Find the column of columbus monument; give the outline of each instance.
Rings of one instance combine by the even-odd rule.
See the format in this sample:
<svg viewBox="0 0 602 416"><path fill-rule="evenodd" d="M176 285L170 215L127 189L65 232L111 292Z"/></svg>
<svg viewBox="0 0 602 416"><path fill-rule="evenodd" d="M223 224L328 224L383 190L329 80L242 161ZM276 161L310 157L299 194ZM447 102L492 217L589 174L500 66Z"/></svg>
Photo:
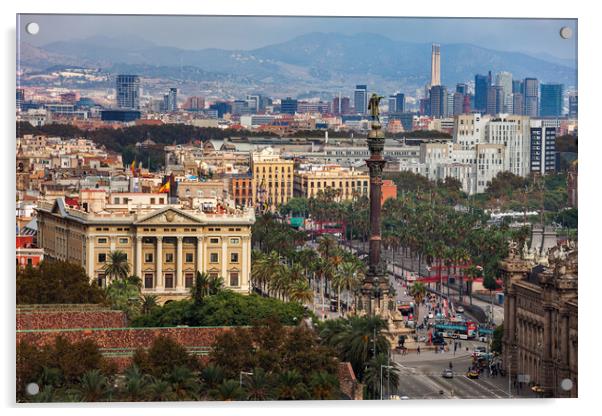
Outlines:
<svg viewBox="0 0 602 416"><path fill-rule="evenodd" d="M362 284L362 303L361 308L363 313L373 316L378 314L384 318L389 318L389 283L386 265L381 257L381 230L380 232L382 174L385 164L383 154L385 139L380 123L379 112L379 103L382 97L372 93L368 107L372 118L371 129L367 140L370 153L370 158L366 160L370 178L370 228L368 269Z"/></svg>

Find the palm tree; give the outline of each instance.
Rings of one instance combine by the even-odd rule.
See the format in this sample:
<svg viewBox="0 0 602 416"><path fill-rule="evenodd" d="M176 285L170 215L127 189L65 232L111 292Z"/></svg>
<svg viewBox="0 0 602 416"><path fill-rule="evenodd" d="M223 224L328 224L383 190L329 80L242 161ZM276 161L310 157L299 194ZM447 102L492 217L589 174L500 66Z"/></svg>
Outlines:
<svg viewBox="0 0 602 416"><path fill-rule="evenodd" d="M224 370L218 365L211 364L202 369L201 373L201 377L203 382L209 389L213 389L217 387L224 379Z"/></svg>
<svg viewBox="0 0 602 416"><path fill-rule="evenodd" d="M152 379L149 375L143 374L136 365L128 368L124 373L125 377L123 389L123 397L124 401L129 401L134 402L143 400L147 397Z"/></svg>
<svg viewBox="0 0 602 416"><path fill-rule="evenodd" d="M110 252L108 256L108 260L103 269L106 276L115 279L119 279L126 280L130 272L130 266L127 259L127 255L124 251L116 250Z"/></svg>
<svg viewBox="0 0 602 416"><path fill-rule="evenodd" d="M310 378L310 387L312 399L323 400L332 400L337 398L338 387L339 383L337 377L325 371L320 371L312 374Z"/></svg>
<svg viewBox="0 0 602 416"><path fill-rule="evenodd" d="M265 400L269 400L273 397L272 392L271 383L271 378L265 370L261 368L255 368L252 373L254 373L246 380L245 385L247 392L247 396L248 400L258 401Z"/></svg>
<svg viewBox="0 0 602 416"><path fill-rule="evenodd" d="M210 391L210 396L216 400L227 401L233 401L244 400L247 395L244 389L240 385L239 381L230 379L222 382L217 388Z"/></svg>
<svg viewBox="0 0 602 416"><path fill-rule="evenodd" d="M191 369L184 366L175 366L167 376L167 381L171 382L171 387L176 397L180 400L185 400L196 399L198 396L199 386Z"/></svg>
<svg viewBox="0 0 602 416"><path fill-rule="evenodd" d="M141 296L141 309L143 314L146 315L150 314L154 309L158 307L158 296L156 295L150 294L146 294Z"/></svg>
<svg viewBox="0 0 602 416"><path fill-rule="evenodd" d="M345 289L347 292L347 307L349 310L350 304L350 293L358 286L362 279L364 274L364 264L355 260L353 261L345 261L337 268L334 281L335 286L338 291L338 309L341 313L340 301L341 297L341 289Z"/></svg>
<svg viewBox="0 0 602 416"><path fill-rule="evenodd" d="M204 297L210 295L210 276L206 273L197 271L194 284L190 290L191 296L195 305L200 305L202 302Z"/></svg>
<svg viewBox="0 0 602 416"><path fill-rule="evenodd" d="M224 286L224 278L221 276L210 276L209 281L209 293L210 295L214 295L218 293Z"/></svg>
<svg viewBox="0 0 602 416"><path fill-rule="evenodd" d="M395 364L395 363L390 362L388 355L384 354L379 354L369 361L363 382L366 386L371 398L376 399L380 397L381 393L381 379L383 387L388 386L394 391L396 391L399 383L399 371ZM384 368L389 366L393 368ZM386 391L390 392L391 390Z"/></svg>
<svg viewBox="0 0 602 416"><path fill-rule="evenodd" d="M280 374L276 389L276 398L279 400L302 400L308 398L309 394L300 374L297 370L289 370Z"/></svg>
<svg viewBox="0 0 602 416"><path fill-rule="evenodd" d="M414 312L415 316L415 322L419 322L419 308L426 294L426 288L424 284L419 282L415 282L410 288L409 293L411 297L413 297L416 308Z"/></svg>
<svg viewBox="0 0 602 416"><path fill-rule="evenodd" d="M150 401L175 401L176 397L173 391L169 382L165 380L156 380L150 384L147 391L148 396L147 396Z"/></svg>
<svg viewBox="0 0 602 416"><path fill-rule="evenodd" d="M289 291L289 299L293 302L297 302L301 304L309 303L313 304L314 300L314 292L310 287L307 281L297 281L291 285Z"/></svg>
<svg viewBox="0 0 602 416"><path fill-rule="evenodd" d="M102 374L97 368L86 372L82 375L74 392L80 401L89 402L104 401L108 399L111 393L111 389L107 377Z"/></svg>
<svg viewBox="0 0 602 416"><path fill-rule="evenodd" d="M350 362L358 379L361 381L365 371L366 365L370 358L380 353L388 354L390 347L388 339L390 335L387 329L387 322L376 316L366 316L364 317L353 317L341 319L333 323L326 323L324 329L320 335L326 344L335 349L338 353L339 359L344 362L346 361Z"/></svg>

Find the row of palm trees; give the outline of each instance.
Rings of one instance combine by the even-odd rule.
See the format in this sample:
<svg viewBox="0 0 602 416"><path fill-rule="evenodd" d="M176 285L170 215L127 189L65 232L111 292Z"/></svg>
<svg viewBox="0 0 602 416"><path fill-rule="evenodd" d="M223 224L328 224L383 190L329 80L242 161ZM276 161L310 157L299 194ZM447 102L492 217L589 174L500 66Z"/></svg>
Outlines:
<svg viewBox="0 0 602 416"><path fill-rule="evenodd" d="M269 373L261 368L256 368L242 379L227 379L222 368L212 364L197 372L186 366L177 366L159 378L142 372L135 364L125 370L123 374L115 377L109 377L97 369L86 371L75 384L61 387L60 376L56 369L44 369L40 383L44 388L36 395L29 398L36 402L87 402L120 401L127 402L213 400L225 401L244 400L256 401L267 400L327 400L338 399L338 381L336 376L323 371L312 373L307 384L303 383L303 378L297 370L291 370L276 374Z"/></svg>
<svg viewBox="0 0 602 416"><path fill-rule="evenodd" d="M254 251L252 257L252 285L266 295L276 297L286 301L298 302L304 304L313 304L315 294L313 286L324 304L326 293L330 293L330 288L337 291L337 307L341 312L341 305L342 293L346 295L347 306L351 305L351 297L359 287L365 272L365 266L361 260L347 252L341 250L335 238L329 234L320 238L317 249L303 248L289 253L288 257L281 256L275 251L267 253L259 251Z"/></svg>

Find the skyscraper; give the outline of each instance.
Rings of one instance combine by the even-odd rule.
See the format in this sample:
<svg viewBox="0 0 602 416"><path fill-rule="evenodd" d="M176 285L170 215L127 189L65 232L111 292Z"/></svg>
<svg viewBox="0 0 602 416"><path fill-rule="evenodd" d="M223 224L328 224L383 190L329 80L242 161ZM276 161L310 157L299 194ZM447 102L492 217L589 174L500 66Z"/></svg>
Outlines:
<svg viewBox="0 0 602 416"><path fill-rule="evenodd" d="M116 79L116 93L117 107L125 109L140 109L140 77L137 75L118 75Z"/></svg>
<svg viewBox="0 0 602 416"><path fill-rule="evenodd" d="M388 98L388 113L395 113L396 111L396 104L395 95L390 95Z"/></svg>
<svg viewBox="0 0 602 416"><path fill-rule="evenodd" d="M512 83L512 93L517 93L524 94L523 80L513 80Z"/></svg>
<svg viewBox="0 0 602 416"><path fill-rule="evenodd" d="M491 115L495 115L503 112L504 102L503 88L499 86L489 86L487 92L487 104L486 113Z"/></svg>
<svg viewBox="0 0 602 416"><path fill-rule="evenodd" d="M574 118L578 117L578 94L576 93L571 93L568 98L569 104L569 117Z"/></svg>
<svg viewBox="0 0 602 416"><path fill-rule="evenodd" d="M503 108L499 109L498 108L498 112L511 113L512 111L512 90L513 86L512 77L512 73L503 71L496 75L496 81L495 85L501 87L503 91Z"/></svg>
<svg viewBox="0 0 602 416"><path fill-rule="evenodd" d="M431 67L431 86L437 86L441 85L440 74L440 44L432 44Z"/></svg>
<svg viewBox="0 0 602 416"><path fill-rule="evenodd" d="M341 114L349 114L350 112L351 105L350 104L350 98L348 97L342 97L340 101L341 102L340 106L341 110Z"/></svg>
<svg viewBox="0 0 602 416"><path fill-rule="evenodd" d="M464 95L468 94L468 88L467 84L463 83L458 83L456 86L456 92L460 93L460 94Z"/></svg>
<svg viewBox="0 0 602 416"><path fill-rule="evenodd" d="M395 96L395 103L396 101L395 107L395 111L398 113L403 113L405 110L405 95L402 93L396 93Z"/></svg>
<svg viewBox="0 0 602 416"><path fill-rule="evenodd" d="M540 112L540 116L545 117L558 117L562 115L563 99L563 84L541 84Z"/></svg>
<svg viewBox="0 0 602 416"><path fill-rule="evenodd" d="M523 83L525 103L524 104L524 114L530 117L537 117L539 110L539 83L538 79L534 78L526 78Z"/></svg>
<svg viewBox="0 0 602 416"><path fill-rule="evenodd" d="M513 114L518 115L524 115L524 96L522 93L516 92L512 94L513 98Z"/></svg>
<svg viewBox="0 0 602 416"><path fill-rule="evenodd" d="M455 92L453 95L453 111L451 115L459 115L463 113L465 95L459 92Z"/></svg>
<svg viewBox="0 0 602 416"><path fill-rule="evenodd" d="M448 103L447 90L445 86L438 85L431 87L430 92L430 115L434 117L445 117L447 114L447 105Z"/></svg>
<svg viewBox="0 0 602 416"><path fill-rule="evenodd" d="M530 124L531 146L531 155L530 160L531 172L535 173L539 173L543 175L554 172L556 165L556 151L555 146L557 131L556 127L551 127L546 124L546 120L531 120Z"/></svg>
<svg viewBox="0 0 602 416"><path fill-rule="evenodd" d="M487 96L489 84L488 83L488 77L485 75L481 75L477 74L475 77L475 90L474 105L474 109L480 112L486 112L487 108Z"/></svg>
<svg viewBox="0 0 602 416"><path fill-rule="evenodd" d="M177 103L177 88L170 88L169 93L164 95L164 103L163 107L165 111L170 112L175 112L178 110Z"/></svg>
<svg viewBox="0 0 602 416"><path fill-rule="evenodd" d="M289 97L285 98L287 99L282 99L281 102L281 113L294 115L297 111L298 105L298 101Z"/></svg>
<svg viewBox="0 0 602 416"><path fill-rule="evenodd" d="M359 114L366 114L367 111L368 99L367 85L356 85L356 88L354 92L354 100L355 112Z"/></svg>

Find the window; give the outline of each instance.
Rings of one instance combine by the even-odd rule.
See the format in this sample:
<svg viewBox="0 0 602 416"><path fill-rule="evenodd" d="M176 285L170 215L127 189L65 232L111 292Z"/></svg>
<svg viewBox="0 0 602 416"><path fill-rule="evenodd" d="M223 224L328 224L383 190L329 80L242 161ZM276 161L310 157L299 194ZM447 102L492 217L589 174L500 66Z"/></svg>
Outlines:
<svg viewBox="0 0 602 416"><path fill-rule="evenodd" d="M185 262L188 263L192 263L193 261L193 254L191 253L186 253L185 256Z"/></svg>
<svg viewBox="0 0 602 416"><path fill-rule="evenodd" d="M238 272L230 272L230 286L233 287L238 287L239 285L239 276Z"/></svg>
<svg viewBox="0 0 602 416"><path fill-rule="evenodd" d="M98 241L97 239L98 244L107 244L107 240L108 242L107 238L98 238Z"/></svg>
<svg viewBox="0 0 602 416"><path fill-rule="evenodd" d="M236 238L231 238L230 240L230 244L238 244L240 243L240 239Z"/></svg>
<svg viewBox="0 0 602 416"><path fill-rule="evenodd" d="M154 205L156 200L155 198L150 198L150 203Z"/></svg>
<svg viewBox="0 0 602 416"><path fill-rule="evenodd" d="M165 288L173 288L173 274L171 273L166 273L165 276Z"/></svg>
<svg viewBox="0 0 602 416"><path fill-rule="evenodd" d="M27 264L28 266L32 266L32 258L27 258Z"/></svg>
<svg viewBox="0 0 602 416"><path fill-rule="evenodd" d="M164 198L159 198L159 204L164 204Z"/></svg>
<svg viewBox="0 0 602 416"><path fill-rule="evenodd" d="M210 243L213 244L219 244L219 238L210 238Z"/></svg>
<svg viewBox="0 0 602 416"><path fill-rule="evenodd" d="M119 244L128 244L128 240L129 242L128 238L119 238Z"/></svg>
<svg viewBox="0 0 602 416"><path fill-rule="evenodd" d="M114 204L119 204L120 202L120 198L116 198L118 197L114 198Z"/></svg>
<svg viewBox="0 0 602 416"><path fill-rule="evenodd" d="M215 279L219 277L219 273L217 272L210 272L209 275L210 278Z"/></svg>
<svg viewBox="0 0 602 416"><path fill-rule="evenodd" d="M97 279L97 283L99 287L104 287L106 286L105 275L103 274L98 274Z"/></svg>
<svg viewBox="0 0 602 416"><path fill-rule="evenodd" d="M146 273L144 276L144 286L146 289L150 289L153 288L153 274L151 273Z"/></svg>
<svg viewBox="0 0 602 416"><path fill-rule="evenodd" d="M166 253L165 258L166 263L173 263L173 253Z"/></svg>
<svg viewBox="0 0 602 416"><path fill-rule="evenodd" d="M185 287L187 288L191 288L193 285L193 273L186 273L185 276Z"/></svg>
<svg viewBox="0 0 602 416"><path fill-rule="evenodd" d="M99 253L98 256L98 262L101 263L105 263L106 261L106 253Z"/></svg>
<svg viewBox="0 0 602 416"><path fill-rule="evenodd" d="M210 253L210 262L213 263L218 263L218 253Z"/></svg>
<svg viewBox="0 0 602 416"><path fill-rule="evenodd" d="M153 261L153 253L145 253L145 263L152 263Z"/></svg>
<svg viewBox="0 0 602 416"><path fill-rule="evenodd" d="M239 259L238 253L231 253L231 263L238 263Z"/></svg>

